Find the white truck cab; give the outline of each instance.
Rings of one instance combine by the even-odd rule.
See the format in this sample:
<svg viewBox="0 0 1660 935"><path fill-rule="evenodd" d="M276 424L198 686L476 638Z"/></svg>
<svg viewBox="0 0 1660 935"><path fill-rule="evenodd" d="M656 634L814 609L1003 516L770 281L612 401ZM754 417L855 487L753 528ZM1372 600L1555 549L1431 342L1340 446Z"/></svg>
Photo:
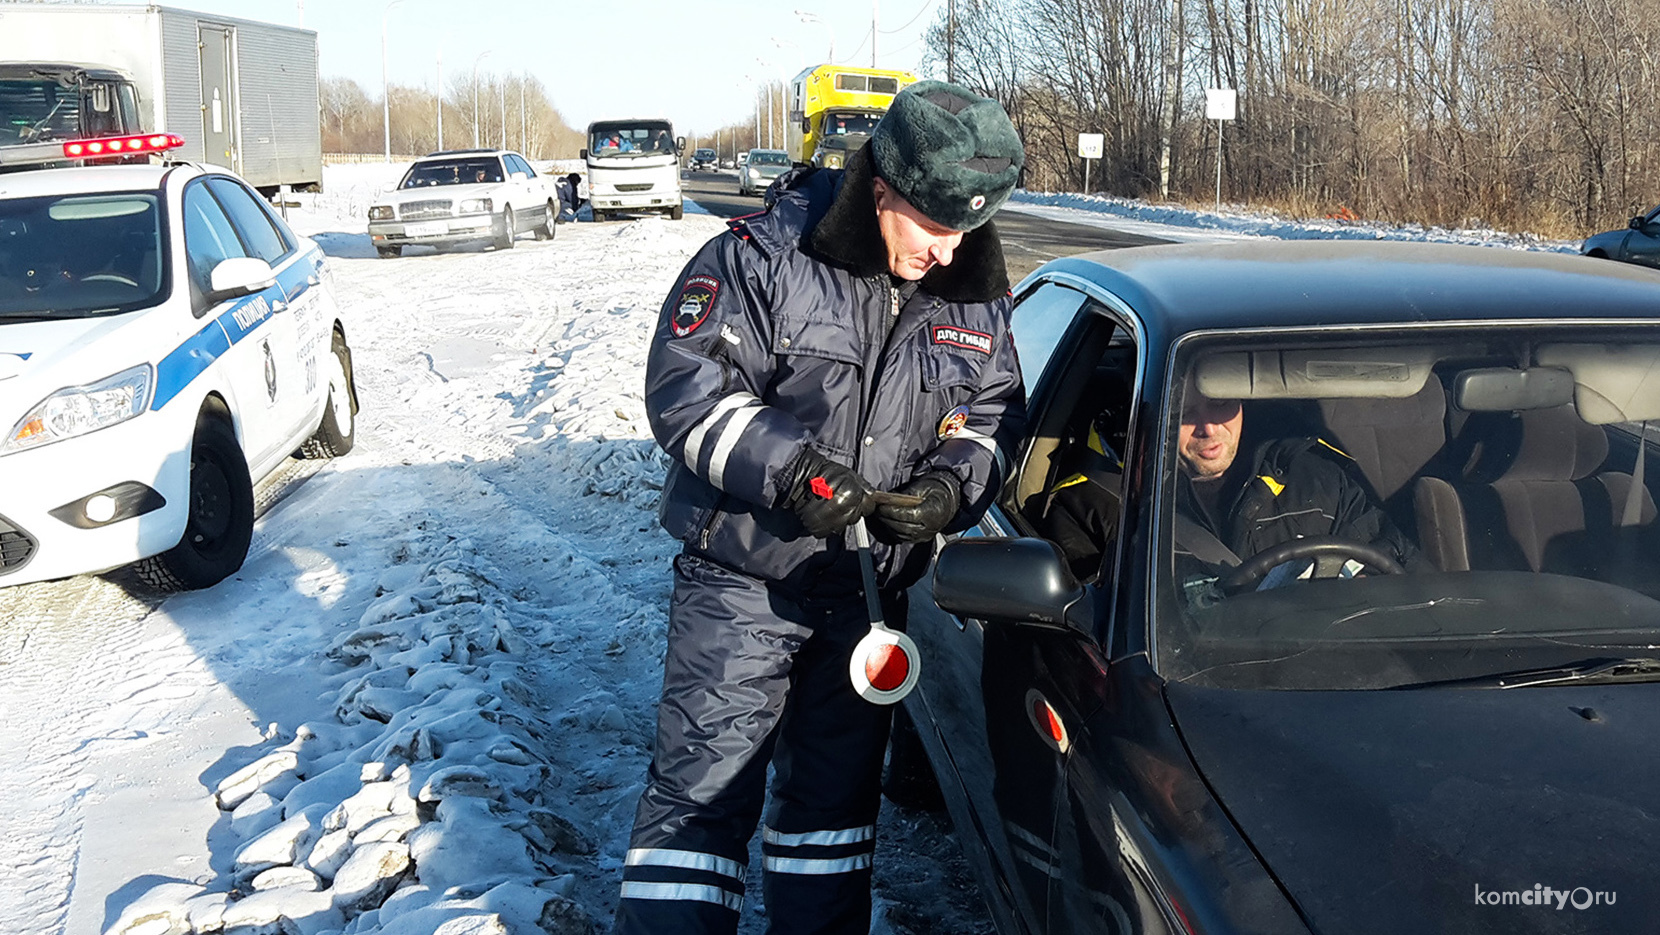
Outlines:
<svg viewBox="0 0 1660 935"><path fill-rule="evenodd" d="M617 213L660 213L679 220L683 214L683 199L680 181L680 151L684 144L674 136L671 121L659 118L598 120L588 125L587 148L581 151L587 167L590 202L594 221L602 221Z"/></svg>

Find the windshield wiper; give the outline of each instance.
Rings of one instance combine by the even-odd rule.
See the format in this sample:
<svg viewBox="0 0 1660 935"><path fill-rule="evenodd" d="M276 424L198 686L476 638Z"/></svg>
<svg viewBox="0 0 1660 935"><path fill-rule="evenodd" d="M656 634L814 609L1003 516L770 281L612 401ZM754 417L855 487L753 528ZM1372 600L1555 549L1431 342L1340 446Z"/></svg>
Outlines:
<svg viewBox="0 0 1660 935"><path fill-rule="evenodd" d="M1402 689L1443 688L1447 687L1504 689L1574 683L1583 684L1600 684L1626 682L1660 681L1660 659L1648 657L1634 658L1597 657L1563 665L1519 670L1453 679L1406 684L1396 687Z"/></svg>

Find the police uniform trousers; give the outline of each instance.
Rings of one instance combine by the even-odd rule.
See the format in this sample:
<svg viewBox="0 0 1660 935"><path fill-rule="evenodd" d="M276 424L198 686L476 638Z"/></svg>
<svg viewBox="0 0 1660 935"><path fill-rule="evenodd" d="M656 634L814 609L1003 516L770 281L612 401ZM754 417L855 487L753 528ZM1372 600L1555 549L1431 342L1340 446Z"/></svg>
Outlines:
<svg viewBox="0 0 1660 935"><path fill-rule="evenodd" d="M846 561L807 593L798 593L685 553L676 559L664 678L653 759L627 853L614 932L623 935L735 932L749 872L749 844L763 809L767 766L774 765L772 800L762 832L762 889L769 933L800 935L868 933L871 909L870 887L882 759L892 712L857 696L847 674L852 649L870 628L854 563ZM884 594L884 617L890 624L904 621L904 593Z"/></svg>

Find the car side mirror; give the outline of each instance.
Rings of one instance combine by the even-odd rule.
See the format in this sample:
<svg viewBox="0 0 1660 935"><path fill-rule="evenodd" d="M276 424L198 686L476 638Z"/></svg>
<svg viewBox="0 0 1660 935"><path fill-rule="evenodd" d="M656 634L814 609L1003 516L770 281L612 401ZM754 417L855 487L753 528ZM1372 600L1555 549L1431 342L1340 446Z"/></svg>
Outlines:
<svg viewBox="0 0 1660 935"><path fill-rule="evenodd" d="M517 171L510 173L510 178L515 181L522 182L528 181L529 175L524 172Z"/></svg>
<svg viewBox="0 0 1660 935"><path fill-rule="evenodd" d="M271 287L275 282L274 272L265 260L249 257L237 257L222 260L211 270L207 299L214 303L259 292Z"/></svg>
<svg viewBox="0 0 1660 935"><path fill-rule="evenodd" d="M1645 224L1645 218L1642 216L1634 216L1629 220L1628 225L1629 228L1635 230L1641 230Z"/></svg>
<svg viewBox="0 0 1660 935"><path fill-rule="evenodd" d="M579 150L579 158L586 160L588 157L589 152L587 148L583 148Z"/></svg>
<svg viewBox="0 0 1660 935"><path fill-rule="evenodd" d="M1093 609L1090 595L1075 579L1056 545L1038 538L975 537L959 539L945 546L937 557L932 582L934 600L942 610L960 616L1088 632L1092 625Z"/></svg>

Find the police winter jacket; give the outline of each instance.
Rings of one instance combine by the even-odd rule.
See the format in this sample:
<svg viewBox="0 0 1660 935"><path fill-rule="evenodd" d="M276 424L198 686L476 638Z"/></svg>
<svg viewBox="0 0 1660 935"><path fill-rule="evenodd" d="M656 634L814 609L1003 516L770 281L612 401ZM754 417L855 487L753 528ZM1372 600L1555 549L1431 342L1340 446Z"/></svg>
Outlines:
<svg viewBox="0 0 1660 935"><path fill-rule="evenodd" d="M1265 441L1256 446L1246 474L1222 479L1235 493L1221 505L1222 517L1211 517L1194 494L1189 480L1181 479L1182 507L1244 560L1268 548L1298 538L1329 535L1380 547L1407 567L1416 566L1418 551L1351 473L1346 456L1317 438L1291 438Z"/></svg>
<svg viewBox="0 0 1660 935"><path fill-rule="evenodd" d="M808 446L857 470L874 488L891 490L933 469L952 472L962 484L963 507L949 530L972 526L994 497L1024 420L1023 390L1007 324L1011 305L1000 243L991 223L965 235L949 266L935 268L904 298L887 271L886 248L877 227L868 148L856 154L845 171L810 170L789 179L769 213L733 220L728 232L708 242L686 267L662 309L647 366L646 407L655 438L673 460L661 502L661 522L689 551L748 574L801 586L840 562L847 540L813 540L787 506L790 463ZM930 554L927 545L877 545L877 572L887 586L903 587L919 576Z"/></svg>

